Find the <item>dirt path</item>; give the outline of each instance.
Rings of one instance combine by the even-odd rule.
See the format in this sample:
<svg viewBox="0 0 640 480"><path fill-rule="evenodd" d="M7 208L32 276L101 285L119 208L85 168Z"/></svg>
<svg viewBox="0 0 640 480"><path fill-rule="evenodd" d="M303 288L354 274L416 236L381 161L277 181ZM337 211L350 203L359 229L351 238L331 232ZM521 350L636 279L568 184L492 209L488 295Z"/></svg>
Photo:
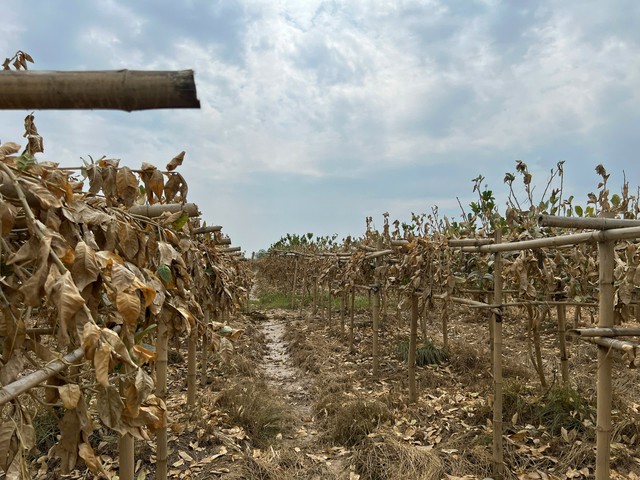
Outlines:
<svg viewBox="0 0 640 480"><path fill-rule="evenodd" d="M328 449L320 443L318 427L313 413L312 380L307 375L294 365L289 350L289 345L285 336L288 322L294 320L294 316L291 312L281 311L268 312L267 319L261 324L261 329L265 336L267 352L264 357L262 366L265 376L273 389L282 392L282 398L289 407L296 421L295 431L288 440L304 454L311 462L311 467L306 474L302 473L298 478L318 479L331 478L340 479L349 477L346 467L345 458ZM324 474L318 472L318 464L323 464ZM331 473L329 478L326 473Z"/></svg>

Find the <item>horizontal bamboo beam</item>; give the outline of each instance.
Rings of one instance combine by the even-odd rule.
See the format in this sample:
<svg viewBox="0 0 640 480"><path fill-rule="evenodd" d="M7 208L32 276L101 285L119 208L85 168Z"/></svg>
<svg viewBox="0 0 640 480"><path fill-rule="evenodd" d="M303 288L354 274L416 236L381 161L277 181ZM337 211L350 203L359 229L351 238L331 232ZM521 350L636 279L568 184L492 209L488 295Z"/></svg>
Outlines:
<svg viewBox="0 0 640 480"><path fill-rule="evenodd" d="M573 234L530 240L473 247L463 247L462 252L470 252L493 253L498 252L515 251L533 248L555 247L566 245L573 245L590 242L601 242L619 240L632 239L640 237L640 226L634 227L620 228Z"/></svg>
<svg viewBox="0 0 640 480"><path fill-rule="evenodd" d="M215 245L231 245L232 242L230 238L222 238L220 239L215 239L213 243Z"/></svg>
<svg viewBox="0 0 640 480"><path fill-rule="evenodd" d="M449 239L447 244L451 247L479 246L484 245L493 244L494 240L490 238L469 238L467 239Z"/></svg>
<svg viewBox="0 0 640 480"><path fill-rule="evenodd" d="M538 216L538 222L539 226L552 227L605 230L630 227L635 226L640 226L640 220L628 219L597 218L587 217L569 217L546 215L542 214Z"/></svg>
<svg viewBox="0 0 640 480"><path fill-rule="evenodd" d="M201 234L208 233L219 232L222 230L222 226L217 225L215 226L209 226L196 228L192 230L192 234Z"/></svg>
<svg viewBox="0 0 640 480"><path fill-rule="evenodd" d="M226 247L228 248L223 248L218 251L221 251L223 253L228 253L239 252L243 249L240 247Z"/></svg>
<svg viewBox="0 0 640 480"><path fill-rule="evenodd" d="M402 239L392 239L391 241L391 245L395 247L401 246L405 246L409 244L410 243L408 240Z"/></svg>
<svg viewBox="0 0 640 480"><path fill-rule="evenodd" d="M200 108L192 70L176 71L146 71L119 70L109 71L2 71L0 77L0 110L83 109L108 109L130 111L166 108Z"/></svg>
<svg viewBox="0 0 640 480"><path fill-rule="evenodd" d="M378 250L380 251L371 252L366 254L365 257L367 259L373 259L390 254L395 253L393 250Z"/></svg>
<svg viewBox="0 0 640 480"><path fill-rule="evenodd" d="M587 328L573 329L568 331L567 334L575 335L579 337L606 337L629 336L640 336L640 328L635 328L631 327L625 328L615 327L609 328L596 327L592 328Z"/></svg>
<svg viewBox="0 0 640 480"><path fill-rule="evenodd" d="M137 205L129 208L128 212L132 214L153 218L161 215L166 212L173 213L183 211L188 213L189 217L195 217L199 216L198 206L194 203L187 203L183 204L165 204L143 205Z"/></svg>
<svg viewBox="0 0 640 480"><path fill-rule="evenodd" d="M66 355L61 359L50 362L45 367L17 380L5 386L0 389L0 406L16 398L23 393L31 389L36 387L51 377L58 374L70 365L80 361L84 355L84 349L79 347ZM119 325L113 328L113 332L119 332L121 328Z"/></svg>

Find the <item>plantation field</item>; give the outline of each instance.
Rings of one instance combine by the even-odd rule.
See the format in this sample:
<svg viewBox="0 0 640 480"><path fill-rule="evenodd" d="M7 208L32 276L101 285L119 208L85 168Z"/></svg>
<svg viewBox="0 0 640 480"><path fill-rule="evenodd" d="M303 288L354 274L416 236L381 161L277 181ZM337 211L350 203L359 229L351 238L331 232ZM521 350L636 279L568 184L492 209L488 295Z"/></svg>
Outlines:
<svg viewBox="0 0 640 480"><path fill-rule="evenodd" d="M355 353L349 353L347 335L341 331L339 315L334 311L331 326L320 311L276 308L256 311L257 299L249 314L239 313L230 322L246 330L229 365L217 360L210 371L209 386L201 391L194 410L185 408L185 365L178 353L170 357L170 396L166 405L174 414L170 428L169 449L170 478L281 479L483 479L491 476L491 365L489 360L487 319L477 312L457 306L450 324L450 349L438 356L441 334L436 314L428 327L432 348L418 350L417 360L441 362L417 367L418 402L408 406L406 354L407 311L394 311L381 321L380 339L382 355L378 377L371 375L371 319L367 309L356 310ZM505 316L505 382L504 399L506 479L592 478L594 469L596 346L569 343L571 388L559 387L556 328L552 317L542 324L543 359L549 385L542 389L535 370L530 366L524 317L516 312ZM639 375L617 357L614 368L614 418L612 478L639 478L640 460L637 456ZM137 478L153 479L153 443L136 442ZM106 465L116 456L117 437L106 435L96 446ZM591 323L589 311L583 310L583 323ZM55 478L43 473L36 478Z"/></svg>

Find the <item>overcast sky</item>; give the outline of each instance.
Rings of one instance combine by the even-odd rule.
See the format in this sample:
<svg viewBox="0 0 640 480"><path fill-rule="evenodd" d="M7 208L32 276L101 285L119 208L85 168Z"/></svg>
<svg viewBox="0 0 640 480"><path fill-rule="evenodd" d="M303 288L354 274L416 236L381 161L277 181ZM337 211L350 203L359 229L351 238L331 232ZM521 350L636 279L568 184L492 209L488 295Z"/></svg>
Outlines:
<svg viewBox="0 0 640 480"><path fill-rule="evenodd" d="M190 200L198 204L208 224L222 224L226 233L250 254L290 233L362 235L368 215L380 226L383 211L400 220L409 220L411 212L429 212L435 204L445 213L458 216L457 197L466 205L473 199L471 179L482 174L504 205L503 173L514 171L516 158L525 161L540 183L559 160L565 160L566 188L582 200L597 186L596 165L602 162L611 173L612 188L619 189L624 169L633 189L640 183L640 27L640 3L636 0L501 1L497 0L352 1L112 0L3 0L0 27L0 57L10 56L20 48L33 56L37 70L194 69L201 110L161 110L129 113L96 111L36 111L36 123L45 140L44 158L68 166L80 166L80 157L114 157L135 168L145 161L161 166L183 149L188 153L181 170L190 186ZM4 111L0 113L0 140L22 141L24 111Z"/></svg>

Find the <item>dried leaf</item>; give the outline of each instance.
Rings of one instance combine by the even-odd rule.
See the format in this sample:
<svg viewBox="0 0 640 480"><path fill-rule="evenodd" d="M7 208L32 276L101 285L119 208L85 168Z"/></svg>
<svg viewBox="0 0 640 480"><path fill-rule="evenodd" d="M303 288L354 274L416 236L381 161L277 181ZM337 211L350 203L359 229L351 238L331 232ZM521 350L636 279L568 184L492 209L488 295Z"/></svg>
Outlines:
<svg viewBox="0 0 640 480"><path fill-rule="evenodd" d="M111 346L107 343L101 342L95 350L93 361L95 372L97 382L105 387L109 387L109 380L108 376L111 359Z"/></svg>
<svg viewBox="0 0 640 480"><path fill-rule="evenodd" d="M75 384L66 384L58 387L58 392L61 399L63 403L64 409L70 410L76 408L80 399L81 391L79 385Z"/></svg>
<svg viewBox="0 0 640 480"><path fill-rule="evenodd" d="M79 445L78 453L80 457L84 460L87 466L91 472L95 475L102 474L108 477L107 473L104 468L99 458L95 454L95 453L89 444L84 442Z"/></svg>
<svg viewBox="0 0 640 480"><path fill-rule="evenodd" d="M129 167L122 167L117 171L116 178L116 185L118 197L122 200L125 206L129 207L133 205L138 195L138 180Z"/></svg>
<svg viewBox="0 0 640 480"><path fill-rule="evenodd" d="M112 386L102 386L98 388L97 403L97 410L100 418L104 425L120 433L127 433L122 423L122 414L124 409L124 405L116 388Z"/></svg>
<svg viewBox="0 0 640 480"><path fill-rule="evenodd" d="M166 165L166 170L171 171L175 170L178 166L182 165L185 155L185 151L183 151L178 154Z"/></svg>
<svg viewBox="0 0 640 480"><path fill-rule="evenodd" d="M123 291L124 292L118 292L116 298L116 305L119 312L122 315L124 322L135 330L135 327L139 318L141 309L141 303L138 295Z"/></svg>
<svg viewBox="0 0 640 480"><path fill-rule="evenodd" d="M98 264L94 250L83 241L79 241L76 245L75 252L75 259L71 271L73 277L79 290L83 291L86 286L96 281L98 278L100 272L100 268Z"/></svg>

